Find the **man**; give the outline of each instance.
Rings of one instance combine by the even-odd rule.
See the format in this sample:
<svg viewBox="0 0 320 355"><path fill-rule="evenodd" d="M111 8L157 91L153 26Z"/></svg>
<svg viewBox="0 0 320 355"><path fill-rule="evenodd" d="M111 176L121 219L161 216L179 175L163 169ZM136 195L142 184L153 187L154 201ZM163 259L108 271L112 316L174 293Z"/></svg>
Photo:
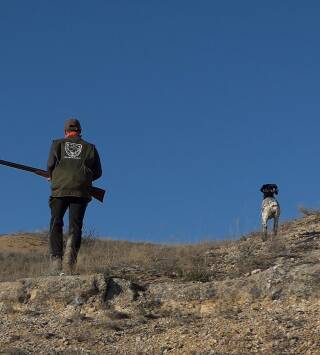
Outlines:
<svg viewBox="0 0 320 355"><path fill-rule="evenodd" d="M83 140L81 135L82 129L79 121L74 118L69 118L64 125L64 138L53 141L49 155L47 167L52 190L49 203L51 210L51 216L49 238L49 247L51 266L51 270L53 274L58 274L62 272L62 257L64 262L65 269L69 274L74 271L81 242L83 220L88 202L91 200L90 191L93 181L102 176L102 170L99 155L97 150L94 145ZM65 213L69 208L69 234L63 259L63 220Z"/></svg>

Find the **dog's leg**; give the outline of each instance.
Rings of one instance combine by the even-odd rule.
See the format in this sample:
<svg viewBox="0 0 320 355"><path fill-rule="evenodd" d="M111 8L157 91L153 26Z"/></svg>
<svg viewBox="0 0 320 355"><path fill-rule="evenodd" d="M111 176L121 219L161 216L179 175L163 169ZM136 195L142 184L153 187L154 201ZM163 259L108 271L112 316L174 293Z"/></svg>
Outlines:
<svg viewBox="0 0 320 355"><path fill-rule="evenodd" d="M278 230L279 216L278 212L274 218L273 232L274 236L276 236L278 232Z"/></svg>
<svg viewBox="0 0 320 355"><path fill-rule="evenodd" d="M268 216L265 212L264 210L262 213L262 239L264 242L267 238L267 226Z"/></svg>

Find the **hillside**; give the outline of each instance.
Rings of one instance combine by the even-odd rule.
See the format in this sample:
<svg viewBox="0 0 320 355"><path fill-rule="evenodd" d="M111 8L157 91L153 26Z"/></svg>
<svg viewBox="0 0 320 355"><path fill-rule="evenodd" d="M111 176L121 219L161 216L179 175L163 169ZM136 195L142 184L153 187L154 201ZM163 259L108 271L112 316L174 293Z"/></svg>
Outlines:
<svg viewBox="0 0 320 355"><path fill-rule="evenodd" d="M320 354L320 214L309 213L302 218L282 224L277 238L262 242L260 233L253 233L238 240L219 243L204 243L196 245L158 245L86 238L80 254L78 276L46 277L46 236L41 234L0 236L1 265L0 282L0 348L2 353L37 354L252 354Z"/></svg>

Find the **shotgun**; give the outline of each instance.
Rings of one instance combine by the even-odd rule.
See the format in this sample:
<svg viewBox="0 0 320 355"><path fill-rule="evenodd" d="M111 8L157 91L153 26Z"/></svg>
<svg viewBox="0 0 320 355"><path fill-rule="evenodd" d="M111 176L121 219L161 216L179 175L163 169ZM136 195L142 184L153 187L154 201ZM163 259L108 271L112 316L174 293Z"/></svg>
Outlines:
<svg viewBox="0 0 320 355"><path fill-rule="evenodd" d="M3 160L0 160L0 164L21 170L22 170L34 173L45 178L49 178L49 175L47 171L40 169L24 165L11 162ZM103 202L104 196L106 191L100 188L92 186L90 191L90 195L94 198L101 202Z"/></svg>

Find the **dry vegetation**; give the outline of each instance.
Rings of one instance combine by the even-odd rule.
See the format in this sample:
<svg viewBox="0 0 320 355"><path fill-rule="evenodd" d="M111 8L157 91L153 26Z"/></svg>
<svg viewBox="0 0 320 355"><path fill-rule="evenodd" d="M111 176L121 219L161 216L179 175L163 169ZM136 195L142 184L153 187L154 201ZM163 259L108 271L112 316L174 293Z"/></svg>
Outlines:
<svg viewBox="0 0 320 355"><path fill-rule="evenodd" d="M241 237L239 241L204 242L196 244L157 244L97 238L93 232L89 231L84 233L82 244L78 259L77 272L81 275L100 273L132 280L146 282L154 280L161 281L195 281L206 282L214 280L222 280L227 277L233 279L251 272L256 269L265 270L274 265L279 257L297 257L296 245L291 246L282 238L271 239L266 243L261 243L261 234L257 232ZM48 236L46 231L39 233L23 233L6 236L0 236L0 281L13 281L21 278L43 276L48 273ZM308 219L320 223L320 211L300 207L300 212L306 217L296 222L283 223L279 232L283 234L296 223L303 229L304 224L308 224ZM304 249L312 246L312 244L303 245Z"/></svg>
<svg viewBox="0 0 320 355"><path fill-rule="evenodd" d="M191 245L136 243L95 238L91 232L85 236L79 257L78 268L79 276L37 277L47 273L47 238L45 233L0 236L0 281L12 281L20 279L16 282L2 282L0 290L0 352L28 354L70 353L91 354L190 354L198 355L213 354L311 354L319 354L320 344L320 212L302 208L303 218L281 224L278 237L263 241L259 233L253 233L234 241L203 243Z"/></svg>
<svg viewBox="0 0 320 355"><path fill-rule="evenodd" d="M305 243L303 238L301 246L298 242L291 244L281 236L262 243L260 232L255 232L236 241L205 242L196 244L157 244L97 238L91 230L84 235L78 259L77 272L81 275L98 273L137 281L148 282L153 280L160 281L195 281L206 282L215 280L234 279L258 269L265 270L275 265L279 258L299 258L299 253L313 247L312 242ZM18 234L6 236L0 236L0 281L12 281L26 277L34 277L46 275L48 271L48 238L46 232L36 233ZM282 224L280 228L280 235L285 235L289 231L296 229L306 231L304 237L312 237L312 232L307 231L309 226L318 229L320 221L320 211L304 208L299 208L304 218ZM314 236L318 237L317 231Z"/></svg>
<svg viewBox="0 0 320 355"><path fill-rule="evenodd" d="M210 242L195 244L181 244L177 245L144 243L135 243L126 241L96 238L91 232L84 235L78 261L78 273L82 274L105 273L133 279L138 279L151 277L172 278L190 280L209 281L206 259L202 257L208 249L220 246L229 242L220 243ZM1 264L0 275L0 281L12 281L25 277L35 277L44 275L48 272L47 233L34 233L32 234L19 234L7 236L0 236L0 260Z"/></svg>

